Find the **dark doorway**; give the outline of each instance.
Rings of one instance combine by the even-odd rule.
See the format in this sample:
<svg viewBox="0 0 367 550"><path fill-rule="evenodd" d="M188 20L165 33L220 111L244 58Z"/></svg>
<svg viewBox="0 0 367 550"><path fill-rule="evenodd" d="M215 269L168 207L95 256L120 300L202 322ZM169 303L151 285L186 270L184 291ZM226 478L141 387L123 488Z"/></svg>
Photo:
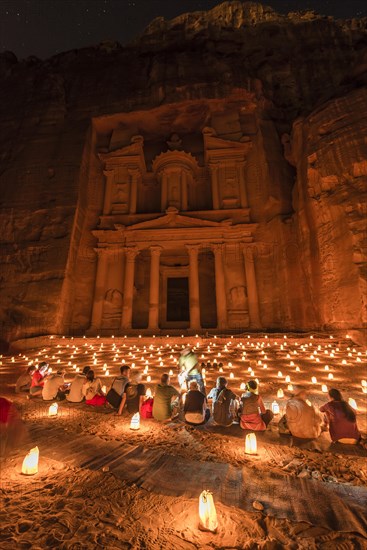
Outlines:
<svg viewBox="0 0 367 550"><path fill-rule="evenodd" d="M187 277L167 278L167 322L187 322L190 320L189 313L189 285Z"/></svg>

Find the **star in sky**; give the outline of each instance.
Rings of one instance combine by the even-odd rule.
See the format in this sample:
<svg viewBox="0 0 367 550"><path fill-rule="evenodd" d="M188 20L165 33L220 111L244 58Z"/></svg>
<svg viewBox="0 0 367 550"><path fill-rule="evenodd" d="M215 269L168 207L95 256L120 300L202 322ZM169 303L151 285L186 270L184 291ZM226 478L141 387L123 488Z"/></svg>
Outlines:
<svg viewBox="0 0 367 550"><path fill-rule="evenodd" d="M186 12L209 10L222 2L220 0L129 0L0 0L0 46L2 51L7 50L13 51L18 57L23 58L33 55L43 58L49 57L59 52L94 45L106 40L116 40L122 44L127 43L143 32L144 28L156 17L162 16L167 20ZM363 0L352 0L344 2L337 0L264 0L264 4L270 6L279 13L302 10L313 10L324 15L331 15L338 18L367 17L367 3Z"/></svg>

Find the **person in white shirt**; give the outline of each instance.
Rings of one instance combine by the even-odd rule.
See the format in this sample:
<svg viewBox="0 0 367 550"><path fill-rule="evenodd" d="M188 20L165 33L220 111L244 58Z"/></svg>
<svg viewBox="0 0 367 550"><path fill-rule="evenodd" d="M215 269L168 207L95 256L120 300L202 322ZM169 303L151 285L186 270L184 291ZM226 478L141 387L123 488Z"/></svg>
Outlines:
<svg viewBox="0 0 367 550"><path fill-rule="evenodd" d="M65 399L65 388L64 375L62 371L57 371L57 373L48 375L45 380L44 385L42 389L42 396L43 400L48 401L56 399L61 400Z"/></svg>
<svg viewBox="0 0 367 550"><path fill-rule="evenodd" d="M83 373L77 373L75 377L72 381L70 387L69 393L66 397L67 401L75 403L82 402L84 398L83 391L82 392L83 385L86 381L86 376L91 367L87 366L83 368Z"/></svg>

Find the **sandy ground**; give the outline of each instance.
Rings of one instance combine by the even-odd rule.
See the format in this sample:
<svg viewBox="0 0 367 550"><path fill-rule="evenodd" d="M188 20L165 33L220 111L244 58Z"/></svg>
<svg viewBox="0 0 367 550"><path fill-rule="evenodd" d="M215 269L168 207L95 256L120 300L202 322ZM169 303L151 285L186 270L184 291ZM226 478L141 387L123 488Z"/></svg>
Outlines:
<svg viewBox="0 0 367 550"><path fill-rule="evenodd" d="M29 362L46 359L54 369L61 367L67 370L66 380L71 380L77 367L92 365L107 387L123 361L144 373L143 382L153 390L161 374L173 369L172 383L176 385L176 361L183 346L196 346L200 361L212 363L206 370L206 386L211 389L218 374L226 375L234 392L241 394L241 384L251 377L258 377L264 402L269 405L276 399L282 412L288 393L285 377L289 375L293 384L309 384L312 391L311 399L317 406L327 401L322 384L337 388L357 402L359 427L366 436L366 395L362 390L361 380L366 379L366 351L347 340L288 336L287 338L239 338L85 339L47 338L33 342L33 348L1 358L1 394L12 398L28 430L21 446L1 460L0 487L2 497L0 547L5 549L24 548L117 548L176 549L213 548L367 548L363 522L358 523L358 508L367 496L367 453L362 448L331 445L327 433L316 444L307 448L293 447L288 437L279 437L277 425L280 415L275 417L267 432L258 436L258 454L254 457L244 454L244 433L237 425L227 429L211 426L192 428L179 421L163 425L151 420L143 420L138 431L131 431L129 415L119 417L109 409L92 410L85 405L60 404L58 418L48 418L48 404L13 393L16 378ZM219 525L216 535L198 530L198 496L207 484L214 492ZM351 518L350 529L325 511L328 507L314 499L317 491L330 496L330 510L333 496L348 495ZM210 472L228 472L251 480L244 503L238 491L228 499L227 478L221 479L220 488L216 477L210 482ZM40 471L34 476L23 476L20 472L24 454L34 443L40 447ZM279 484L289 487L289 501L296 500L299 486L306 511L294 512L290 502L279 506ZM254 500L263 504L263 511L253 509ZM284 399L276 398L279 387L285 391ZM177 483L172 468L172 461L177 464ZM318 382L312 385L311 376L316 376ZM269 499L269 486L275 491ZM223 363L223 374L219 370L219 362ZM188 468L193 470L186 478Z"/></svg>

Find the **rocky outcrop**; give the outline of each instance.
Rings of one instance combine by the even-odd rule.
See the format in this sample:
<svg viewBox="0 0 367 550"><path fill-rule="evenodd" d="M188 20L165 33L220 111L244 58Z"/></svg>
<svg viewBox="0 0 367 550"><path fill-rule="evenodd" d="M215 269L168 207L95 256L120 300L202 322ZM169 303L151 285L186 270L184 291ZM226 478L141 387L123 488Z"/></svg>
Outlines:
<svg viewBox="0 0 367 550"><path fill-rule="evenodd" d="M45 61L34 58L18 62L12 53L0 55L0 175L1 207L0 218L1 254L0 258L1 332L5 340L31 335L87 329L88 315L74 318L75 303L84 301L83 278L91 287L95 272L94 241L91 231L97 225L102 206L104 178L95 150L108 144L112 132L128 119L130 130L143 128L154 137L156 131L150 121L159 126L158 134L168 137L173 126L188 132L206 126L213 111L229 114L236 108L254 144L248 163L249 198L253 221L259 222L258 237L264 244L259 253L259 291L265 328L306 329L314 327L360 327L365 325L365 243L362 193L366 175L366 59L366 20L338 21L311 13L282 15L253 2L226 2L211 11L185 15L171 21L155 20L135 43L123 47L114 42L57 55Z"/></svg>

